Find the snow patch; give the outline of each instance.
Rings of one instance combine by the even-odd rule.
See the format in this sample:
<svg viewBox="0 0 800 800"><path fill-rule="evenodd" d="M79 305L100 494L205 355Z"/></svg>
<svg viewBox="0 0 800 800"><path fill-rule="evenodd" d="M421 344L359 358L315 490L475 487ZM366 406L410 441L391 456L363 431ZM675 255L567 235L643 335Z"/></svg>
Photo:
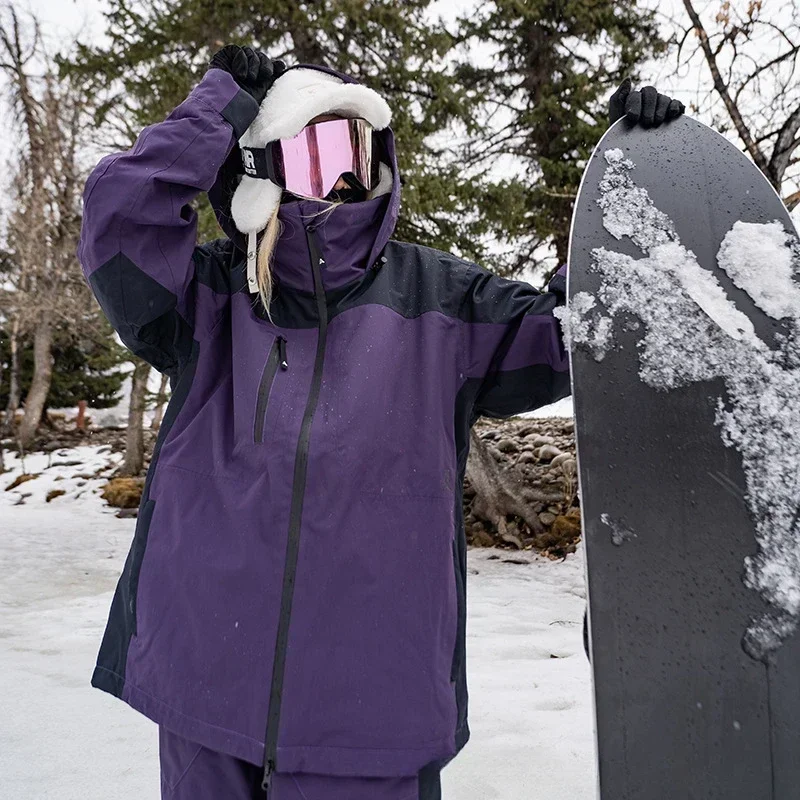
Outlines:
<svg viewBox="0 0 800 800"><path fill-rule="evenodd" d="M635 185L629 173L635 166L631 160L625 158L620 149L612 149L605 152L605 158L609 166L599 185L601 196L598 202L603 212L604 226L617 240L627 236L643 251L648 252L657 246L677 240L677 235L670 219L657 209L651 201L646 190Z"/></svg>
<svg viewBox="0 0 800 800"><path fill-rule="evenodd" d="M723 289L713 274L701 267L694 254L677 242L657 246L652 252L651 256L656 264L669 265L674 271L682 287L693 301L730 337L739 340L756 336L752 322L744 313L740 312L727 297Z"/></svg>
<svg viewBox="0 0 800 800"><path fill-rule="evenodd" d="M24 505L0 507L0 695L3 699L3 717L0 726L0 796L17 800L28 798L154 800L159 797L157 728L154 723L89 684L115 586L134 532L135 520L118 518L93 492L45 503L46 489L63 485L74 474L114 468L118 456L96 447L82 447L26 457L28 470L42 476L21 486L18 491L34 491ZM590 800L595 797L595 777L591 676L580 638L585 596L583 549L561 561L550 561L525 551L513 555L526 564L505 564L509 551L479 548L468 550L468 666L473 750L449 764L442 774L444 796L453 800L511 798L530 800ZM23 470L20 461L6 454L12 471L0 477L0 500L17 493L1 491Z"/></svg>
<svg viewBox="0 0 800 800"><path fill-rule="evenodd" d="M731 278L736 286L744 290L763 311L775 319L783 319L796 316L800 307L800 288L795 281L800 260L800 251L796 246L796 241L785 229L779 221L768 223L749 223L737 221L724 239L718 254L718 264Z"/></svg>
<svg viewBox="0 0 800 800"><path fill-rule="evenodd" d="M793 279L797 242L785 232L782 244L775 228L733 228L719 254L729 273L758 302L788 318L787 333L777 337L778 347L772 350L754 334L751 322L735 306L714 276L700 266L694 254L680 244L673 222L655 207L646 190L635 185L630 174L635 165L615 150L605 154L608 167L600 184L604 226L615 238L630 237L646 255L641 259L601 248L593 251L593 267L603 278L597 297L608 313L605 330L610 331L613 318L632 314L643 322L644 333L639 344L640 379L653 389L668 391L700 381L722 380L725 390L716 397L716 421L723 443L741 453L746 483L745 501L755 526L758 552L745 560L744 583L772 606L772 611L752 621L742 640L749 655L762 661L798 629L800 618L800 292ZM780 297L765 285L764 275L771 272L771 264L757 272L758 242L767 242L768 261L779 264ZM578 299L577 313L595 312L591 325L600 329L599 313L592 297ZM572 345L586 345L594 355L593 337L583 332L576 336L571 314Z"/></svg>
<svg viewBox="0 0 800 800"><path fill-rule="evenodd" d="M532 412L526 412L519 415L522 418L570 417L574 417L574 409L571 397L566 397L550 405L541 407Z"/></svg>
<svg viewBox="0 0 800 800"><path fill-rule="evenodd" d="M571 350L576 344L587 348L598 362L602 360L613 345L613 341L611 319L599 313L590 315L596 304L595 298L587 292L581 292L575 294L570 300L567 306L558 307L553 310L553 314L559 321L566 346Z"/></svg>

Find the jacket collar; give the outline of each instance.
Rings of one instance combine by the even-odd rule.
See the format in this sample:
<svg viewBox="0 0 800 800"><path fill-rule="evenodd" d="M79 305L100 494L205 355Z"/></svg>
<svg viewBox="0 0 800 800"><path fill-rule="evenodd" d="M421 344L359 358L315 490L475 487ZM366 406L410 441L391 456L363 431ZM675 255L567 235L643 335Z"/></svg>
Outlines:
<svg viewBox="0 0 800 800"><path fill-rule="evenodd" d="M308 236L313 236L322 260L320 267L324 289L328 291L361 277L378 257L386 242L381 236L393 195L387 194L370 200L342 204L330 211L327 203L315 200L290 201L281 205L278 214L283 229L275 247L272 265L272 271L278 283L313 293L314 287Z"/></svg>

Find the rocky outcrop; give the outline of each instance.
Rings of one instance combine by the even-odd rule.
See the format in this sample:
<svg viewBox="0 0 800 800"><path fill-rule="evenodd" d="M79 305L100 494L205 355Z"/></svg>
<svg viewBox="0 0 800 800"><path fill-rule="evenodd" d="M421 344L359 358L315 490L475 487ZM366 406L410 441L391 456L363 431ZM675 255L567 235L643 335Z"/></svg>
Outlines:
<svg viewBox="0 0 800 800"><path fill-rule="evenodd" d="M474 431L496 462L505 480L515 482L515 493L525 499L536 516L535 520L527 513L527 523L519 514L509 515L498 524L485 513L485 503L467 477L464 484L464 517L468 544L472 546L495 546L535 550L552 557L561 557L574 551L580 538L580 514L577 495L577 467L575 457L574 420L567 418L520 419L497 420L482 418L475 423Z"/></svg>

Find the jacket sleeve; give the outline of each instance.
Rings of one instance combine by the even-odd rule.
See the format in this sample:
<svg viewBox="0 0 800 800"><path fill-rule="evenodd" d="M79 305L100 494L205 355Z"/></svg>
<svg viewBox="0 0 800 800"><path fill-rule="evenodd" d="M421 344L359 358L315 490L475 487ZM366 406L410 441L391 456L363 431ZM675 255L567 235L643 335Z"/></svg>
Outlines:
<svg viewBox="0 0 800 800"><path fill-rule="evenodd" d="M144 128L130 150L103 157L90 174L84 189L83 219L77 255L89 284L103 310L127 347L165 373L175 369L185 359L187 347L191 349L194 310L193 255L196 247L197 214L190 204L201 191L209 191L233 146L258 113L258 103L223 70L211 68L183 102L162 121Z"/></svg>
<svg viewBox="0 0 800 800"><path fill-rule="evenodd" d="M474 264L468 272L461 317L466 321L465 364L465 377L479 382L476 389L475 414L489 417L502 418L528 411L556 402L570 394L569 364L559 322L553 314L554 309L565 304L566 298L566 265L560 268L543 293L526 282L504 279Z"/></svg>

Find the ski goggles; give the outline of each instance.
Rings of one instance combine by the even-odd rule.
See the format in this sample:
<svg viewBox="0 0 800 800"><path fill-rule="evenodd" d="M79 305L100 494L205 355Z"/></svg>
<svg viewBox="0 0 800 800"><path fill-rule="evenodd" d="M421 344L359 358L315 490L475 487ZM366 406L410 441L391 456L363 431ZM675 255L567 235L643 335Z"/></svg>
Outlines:
<svg viewBox="0 0 800 800"><path fill-rule="evenodd" d="M269 180L294 194L316 198L325 198L342 176L352 187L369 191L375 187L378 177L378 165L373 153L373 127L364 118L328 120L307 125L295 137L271 141L263 148L241 147L243 173L252 177Z"/></svg>

